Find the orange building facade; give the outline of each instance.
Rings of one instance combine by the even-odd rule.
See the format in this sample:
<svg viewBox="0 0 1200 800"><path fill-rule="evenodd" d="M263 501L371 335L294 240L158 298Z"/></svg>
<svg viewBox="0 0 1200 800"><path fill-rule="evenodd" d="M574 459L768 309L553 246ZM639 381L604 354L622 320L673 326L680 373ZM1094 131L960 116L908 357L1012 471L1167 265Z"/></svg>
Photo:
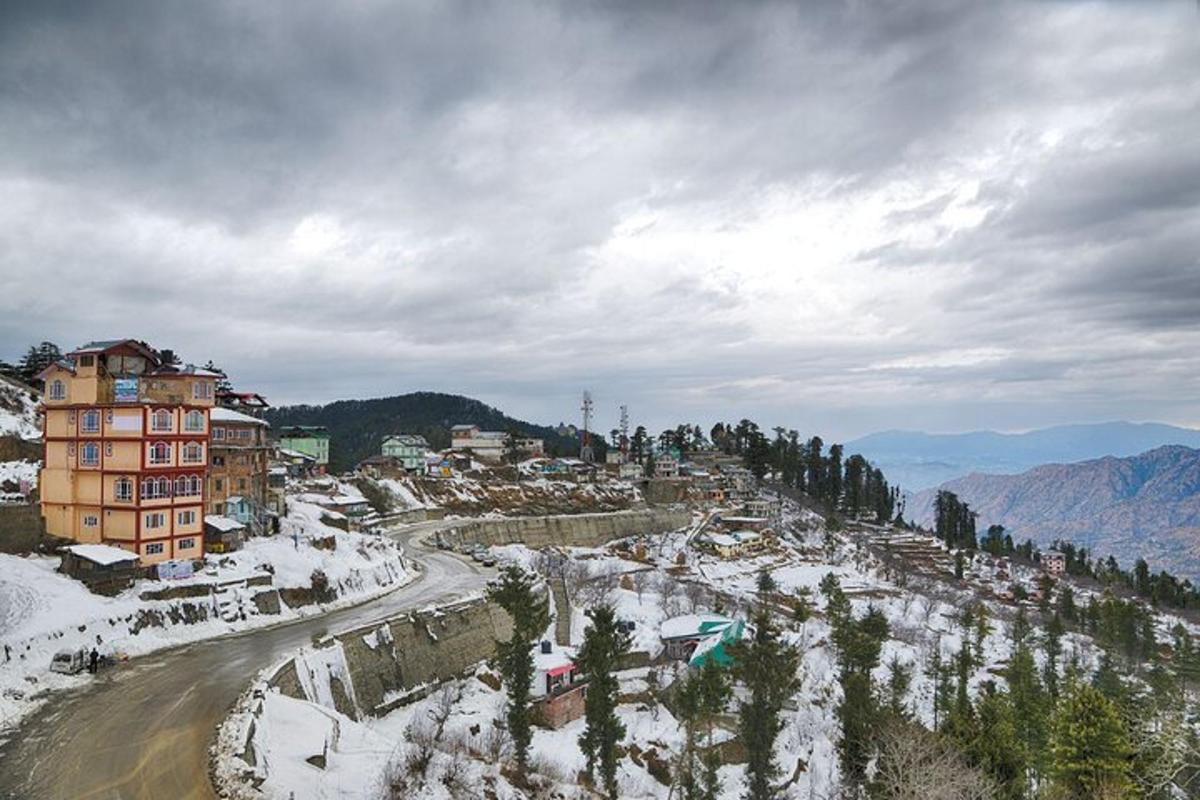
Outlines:
<svg viewBox="0 0 1200 800"><path fill-rule="evenodd" d="M201 558L203 551L203 521L208 471L210 418L217 375L203 370L164 364L160 354L140 341L120 340L90 343L44 371L44 460L39 482L42 512L48 534L86 543L104 543L135 552L147 565L168 560Z"/></svg>

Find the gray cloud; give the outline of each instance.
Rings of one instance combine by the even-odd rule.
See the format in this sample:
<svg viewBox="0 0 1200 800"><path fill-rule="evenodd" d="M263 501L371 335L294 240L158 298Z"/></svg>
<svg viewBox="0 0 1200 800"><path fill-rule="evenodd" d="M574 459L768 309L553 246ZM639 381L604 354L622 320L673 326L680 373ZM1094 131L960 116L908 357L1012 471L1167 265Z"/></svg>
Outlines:
<svg viewBox="0 0 1200 800"><path fill-rule="evenodd" d="M1200 425L1187 398L1196 388L1200 151L1194 124L1200 93L1194 7L1186 3L821 3L303 3L7 4L0 7L0 314L0 356L14 356L35 337L74 344L89 338L135 334L200 360L211 357L282 403L428 389L459 390L536 419L571 418L585 384L609 407L625 401L651 426L746 415L842 437L879 427L1014 428L1078 419L1155 417Z"/></svg>

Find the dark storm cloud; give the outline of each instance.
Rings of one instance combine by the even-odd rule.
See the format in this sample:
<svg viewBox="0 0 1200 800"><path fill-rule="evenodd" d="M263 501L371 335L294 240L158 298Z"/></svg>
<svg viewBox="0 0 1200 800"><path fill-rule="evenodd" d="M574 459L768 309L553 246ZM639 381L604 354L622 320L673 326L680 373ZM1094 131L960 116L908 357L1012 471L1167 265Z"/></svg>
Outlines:
<svg viewBox="0 0 1200 800"><path fill-rule="evenodd" d="M878 425L889 409L913 427L1021 426L1061 420L1051 397L1071 397L1079 414L1196 421L1178 389L1196 386L1200 147L1194 124L1200 93L1189 3L827 2L802 3L165 3L9 4L0 7L0 217L0 355L14 356L29 340L138 335L201 360L212 357L279 401L313 401L432 387L471 393L539 419L569 418L586 383L610 406L627 401L652 424L749 414L842 435Z"/></svg>

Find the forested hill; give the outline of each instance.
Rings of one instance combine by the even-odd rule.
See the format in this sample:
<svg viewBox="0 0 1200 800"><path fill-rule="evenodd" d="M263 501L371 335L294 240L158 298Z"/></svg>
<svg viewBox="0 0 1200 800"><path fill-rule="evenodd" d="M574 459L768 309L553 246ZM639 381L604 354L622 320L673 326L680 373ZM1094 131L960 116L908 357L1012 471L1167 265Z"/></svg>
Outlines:
<svg viewBox="0 0 1200 800"><path fill-rule="evenodd" d="M338 471L348 470L365 457L379 453L382 439L392 433L422 434L436 450L450 445L449 428L456 424L476 424L485 430L506 431L512 428L544 440L548 452L565 455L577 452L579 444L576 438L559 436L554 428L533 424L513 418L477 400L462 396L431 392L419 392L396 396L364 400L343 400L321 406L303 405L274 408L267 411L266 418L274 428L291 425L317 425L326 427L331 435L331 468Z"/></svg>
<svg viewBox="0 0 1200 800"><path fill-rule="evenodd" d="M1100 556L1112 555L1127 565L1143 557L1156 569L1162 568L1190 577L1200 576L1200 450L1168 445L1128 458L1109 457L1070 464L1047 464L1018 475L975 474L942 484L938 489L952 492L977 512L979 531L993 524L1003 525L1016 541L1028 538L1045 547L1058 538L1085 546ZM914 521L932 525L932 508L937 489L917 493L908 505Z"/></svg>

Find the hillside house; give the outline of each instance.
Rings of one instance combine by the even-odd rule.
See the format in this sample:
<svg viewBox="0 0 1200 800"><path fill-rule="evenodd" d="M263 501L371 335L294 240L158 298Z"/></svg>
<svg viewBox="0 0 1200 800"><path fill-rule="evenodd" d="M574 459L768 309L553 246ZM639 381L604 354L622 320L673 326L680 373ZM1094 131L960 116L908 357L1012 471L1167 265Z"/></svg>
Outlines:
<svg viewBox="0 0 1200 800"><path fill-rule="evenodd" d="M663 455L656 458L654 464L654 476L657 478L679 478L679 461L671 455Z"/></svg>
<svg viewBox="0 0 1200 800"><path fill-rule="evenodd" d="M64 547L59 571L84 583L92 592L107 595L115 595L128 588L139 575L138 555L127 550L102 544L82 544Z"/></svg>
<svg viewBox="0 0 1200 800"><path fill-rule="evenodd" d="M625 480L635 480L644 477L644 470L642 464L632 463L623 463L618 466L618 478Z"/></svg>
<svg viewBox="0 0 1200 800"><path fill-rule="evenodd" d="M766 517L719 514L715 521L721 525L726 531L743 530L762 532L770 528L769 521Z"/></svg>
<svg viewBox="0 0 1200 800"><path fill-rule="evenodd" d="M320 505L327 510L342 514L352 520L364 517L371 512L370 504L364 497L339 494L320 501Z"/></svg>
<svg viewBox="0 0 1200 800"><path fill-rule="evenodd" d="M705 534L703 541L713 552L725 559L741 558L762 549L763 540L760 534L752 531L734 531L727 533L716 532Z"/></svg>
<svg viewBox="0 0 1200 800"><path fill-rule="evenodd" d="M245 524L251 534L264 535L271 532L276 512L270 506L268 479L272 450L268 435L269 425L265 421L230 408L218 407L211 411L210 460L205 514L229 516Z"/></svg>
<svg viewBox="0 0 1200 800"><path fill-rule="evenodd" d="M44 370L39 377L44 381L44 462L38 482L46 533L88 544L107 544L139 555L144 563L200 557L204 492L208 472L210 420L218 374L189 365L179 366L142 341L128 339L89 342Z"/></svg>
<svg viewBox="0 0 1200 800"><path fill-rule="evenodd" d="M469 451L479 460L491 463L501 463L504 459L508 448L509 434L505 432L483 431L478 425L466 424L457 424L450 428L452 449ZM523 458L543 457L544 453L544 443L542 439L525 437L517 439L516 446Z"/></svg>
<svg viewBox="0 0 1200 800"><path fill-rule="evenodd" d="M229 517L221 515L207 515L204 519L204 537L206 551L213 553L223 553L239 550L243 546L246 530L246 526L242 523Z"/></svg>
<svg viewBox="0 0 1200 800"><path fill-rule="evenodd" d="M284 468L286 476L297 479L311 478L317 475L317 463L315 457L303 452L282 447L278 447L275 452L274 460L276 465Z"/></svg>
<svg viewBox="0 0 1200 800"><path fill-rule="evenodd" d="M381 445L381 456L397 459L406 470L418 472L423 468L429 448L428 442L423 436L407 434L393 434L384 438Z"/></svg>
<svg viewBox="0 0 1200 800"><path fill-rule="evenodd" d="M314 461L314 472L318 474L324 474L328 471L330 440L330 434L324 426L291 426L280 429L278 444L279 450L288 450L304 454L311 457Z"/></svg>
<svg viewBox="0 0 1200 800"><path fill-rule="evenodd" d="M1040 554L1040 559L1043 570L1052 577L1059 577L1066 571L1066 557L1062 552L1054 550L1049 550Z"/></svg>
<svg viewBox="0 0 1200 800"><path fill-rule="evenodd" d="M530 694L535 715L541 723L552 729L558 729L583 715L587 681L574 663L572 651L544 640L534 651L534 678Z"/></svg>
<svg viewBox="0 0 1200 800"><path fill-rule="evenodd" d="M690 614L664 620L660 627L659 635L664 647L664 653L669 659L688 662L690 666L699 667L709 658L715 659L720 666L729 666L734 662L728 651L729 645L741 639L744 629L743 623L720 615L712 614Z"/></svg>

